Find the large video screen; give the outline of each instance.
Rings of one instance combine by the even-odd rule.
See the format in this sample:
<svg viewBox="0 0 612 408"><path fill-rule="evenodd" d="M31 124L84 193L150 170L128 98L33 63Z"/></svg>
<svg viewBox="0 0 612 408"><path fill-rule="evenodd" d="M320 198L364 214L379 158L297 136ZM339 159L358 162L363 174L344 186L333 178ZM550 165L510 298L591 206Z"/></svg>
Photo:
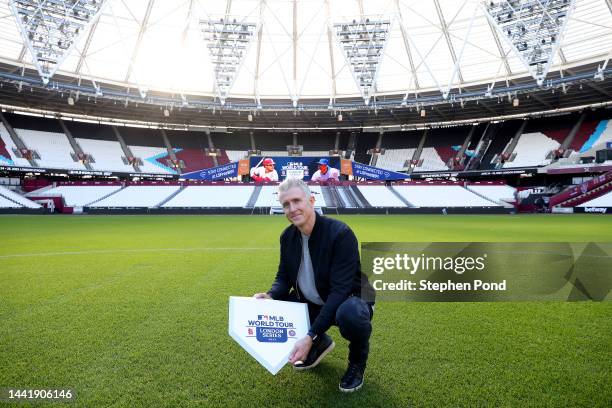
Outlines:
<svg viewBox="0 0 612 408"><path fill-rule="evenodd" d="M263 159L271 158L274 162L274 168L278 174L279 181L290 177L299 178L308 182L318 169L318 162L322 159L327 159L329 163L329 168L340 169L340 160L338 157L302 156L298 157L278 156L251 156L250 161L251 174L255 167L263 167Z"/></svg>

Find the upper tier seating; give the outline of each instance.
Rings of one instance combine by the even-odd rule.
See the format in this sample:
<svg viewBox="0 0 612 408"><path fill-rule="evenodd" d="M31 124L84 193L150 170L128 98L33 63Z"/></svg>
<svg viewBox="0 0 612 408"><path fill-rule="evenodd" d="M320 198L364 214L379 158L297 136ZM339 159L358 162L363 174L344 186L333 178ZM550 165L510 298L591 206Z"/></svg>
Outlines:
<svg viewBox="0 0 612 408"><path fill-rule="evenodd" d="M189 207L193 208L210 207L245 207L254 190L255 186L199 186L196 185L187 187L161 207Z"/></svg>
<svg viewBox="0 0 612 408"><path fill-rule="evenodd" d="M293 145L293 135L289 133L281 133L262 131L264 132L256 132L254 135L255 145L258 150L276 151L280 151L284 150L286 153L286 145ZM248 144L245 146L249 146Z"/></svg>
<svg viewBox="0 0 612 408"><path fill-rule="evenodd" d="M19 158L15 155L13 151L16 147L11 138L8 131L3 123L0 123L0 137L2 141L5 146L5 152L9 154L7 158L3 160L4 154L0 159L0 164L3 165L25 167L30 167L30 164L27 159Z"/></svg>
<svg viewBox="0 0 612 408"><path fill-rule="evenodd" d="M298 145L302 145L305 150L325 150L327 155L329 150L334 149L334 145L336 140L336 132L332 131L322 131L321 133L315 132L310 133L306 133L300 132L297 138ZM339 146L339 150L344 150L340 144Z"/></svg>
<svg viewBox="0 0 612 408"><path fill-rule="evenodd" d="M485 199L458 185L400 185L392 187L412 205L417 207L494 207L499 205Z"/></svg>
<svg viewBox="0 0 612 408"><path fill-rule="evenodd" d="M91 167L96 170L111 171L133 173L135 172L133 166L124 163L122 159L125 156L123 151L119 142L113 141L86 139L77 138L75 139L85 153L90 154L96 163L91 163Z"/></svg>
<svg viewBox="0 0 612 408"><path fill-rule="evenodd" d="M391 191L386 186L382 185L359 185L358 188L370 205L374 207L406 207L406 205Z"/></svg>
<svg viewBox="0 0 612 408"><path fill-rule="evenodd" d="M176 171L158 161L159 158L168 156L168 152L166 148L159 147L137 146L128 146L133 155L141 159L143 164L139 165L140 172L148 173L177 174Z"/></svg>
<svg viewBox="0 0 612 408"><path fill-rule="evenodd" d="M230 162L234 162L238 161L247 157L247 151L239 150L226 150L226 153L228 157Z"/></svg>
<svg viewBox="0 0 612 408"><path fill-rule="evenodd" d="M80 162L75 162L71 156L74 152L68 140L67 136L63 133L50 132L24 129L14 129L19 137L29 149L34 150L39 154L40 158L35 160L39 167L47 168L85 170L85 166Z"/></svg>
<svg viewBox="0 0 612 408"><path fill-rule="evenodd" d="M60 186L50 189L36 190L29 193L26 196L30 197L45 196L45 197L62 196L66 205L72 207L79 207L86 206L112 193L121 189L121 185L112 185L108 186L104 185L98 186L76 186L71 185L67 186Z"/></svg>
<svg viewBox="0 0 612 408"><path fill-rule="evenodd" d="M183 162L185 166L181 171L183 173L187 173L204 169L214 167L214 162L212 157L205 155L204 150L196 148L188 148L184 149L175 149L175 154L178 160ZM163 162L163 159L158 159L158 162Z"/></svg>
<svg viewBox="0 0 612 408"><path fill-rule="evenodd" d="M414 171L416 172L433 171L448 170L448 167L442 159L434 147L427 147L422 150L419 160L423 160L421 166L415 168Z"/></svg>
<svg viewBox="0 0 612 408"><path fill-rule="evenodd" d="M8 149L3 139L1 137L0 139L0 165L8 165L12 166L14 163L11 157L12 157L11 153L8 152L12 149L9 147Z"/></svg>
<svg viewBox="0 0 612 408"><path fill-rule="evenodd" d="M5 208L18 208L23 207L27 208L36 209L41 208L41 205L30 200L0 185L0 197L5 204ZM12 202L10 201L18 203L14 205L9 203Z"/></svg>
<svg viewBox="0 0 612 408"><path fill-rule="evenodd" d="M102 200L91 205L91 207L125 207L129 208L136 207L155 207L181 188L177 185L155 185L153 186L129 186L107 197Z"/></svg>
<svg viewBox="0 0 612 408"><path fill-rule="evenodd" d="M387 169L393 171L402 171L405 167L405 162L411 160L416 149L413 148L409 149L386 149L385 154L379 155L376 163L376 167Z"/></svg>
<svg viewBox="0 0 612 408"><path fill-rule="evenodd" d="M411 160L417 148L410 148L408 149L387 149L384 154L378 156L376 167L378 167L394 171L402 171L405 167L405 162ZM423 160L421 166L415 167L413 171L418 172L449 170L448 167L444 162L434 147L428 147L422 149L419 160Z"/></svg>
<svg viewBox="0 0 612 408"><path fill-rule="evenodd" d="M608 120L602 120L597 125L594 130L578 149L578 151L573 152L569 159L576 159L580 156L585 155L589 155L594 156L596 151L605 148L607 142L612 142L612 121Z"/></svg>
<svg viewBox="0 0 612 408"><path fill-rule="evenodd" d="M514 150L516 156L513 161L504 163L503 167L507 168L524 167L546 165L550 163L551 159L546 159L547 154L552 150L559 148L560 143L540 132L536 132L534 133L525 133L521 135Z"/></svg>

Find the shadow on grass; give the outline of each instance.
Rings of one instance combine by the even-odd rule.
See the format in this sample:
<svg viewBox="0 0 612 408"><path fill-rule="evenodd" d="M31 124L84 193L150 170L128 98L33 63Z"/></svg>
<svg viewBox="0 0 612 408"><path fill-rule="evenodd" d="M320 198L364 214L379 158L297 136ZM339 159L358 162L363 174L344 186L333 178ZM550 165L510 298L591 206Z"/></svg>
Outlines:
<svg viewBox="0 0 612 408"><path fill-rule="evenodd" d="M375 407L391 407L403 405L400 401L392 395L387 394L383 386L367 376L372 373L366 370L364 384L360 390L352 393L344 393L339 391L338 384L346 368L345 364L337 361L328 360L323 362L311 370L299 372L288 368L285 377L287 381L286 400L292 401L285 406L308 406L319 407L324 406L345 407L362 406Z"/></svg>

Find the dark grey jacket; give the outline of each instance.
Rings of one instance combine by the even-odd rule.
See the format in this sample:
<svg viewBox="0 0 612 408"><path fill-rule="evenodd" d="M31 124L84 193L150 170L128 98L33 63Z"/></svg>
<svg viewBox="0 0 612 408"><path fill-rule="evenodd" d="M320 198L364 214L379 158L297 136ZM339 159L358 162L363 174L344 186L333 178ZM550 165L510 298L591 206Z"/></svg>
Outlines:
<svg viewBox="0 0 612 408"><path fill-rule="evenodd" d="M316 220L308 244L314 272L316 288L324 303L310 330L315 334L321 334L328 330L334 322L336 311L343 301L352 295L361 296L362 286L369 302L373 304L374 292L361 270L357 240L352 230L341 221L325 217L316 213ZM280 236L280 260L276 278L269 292L272 298L278 300L286 299L291 289L295 290L299 299L304 302L308 302L299 291L297 283L297 278L302 256L302 239L301 234L297 227L290 225Z"/></svg>

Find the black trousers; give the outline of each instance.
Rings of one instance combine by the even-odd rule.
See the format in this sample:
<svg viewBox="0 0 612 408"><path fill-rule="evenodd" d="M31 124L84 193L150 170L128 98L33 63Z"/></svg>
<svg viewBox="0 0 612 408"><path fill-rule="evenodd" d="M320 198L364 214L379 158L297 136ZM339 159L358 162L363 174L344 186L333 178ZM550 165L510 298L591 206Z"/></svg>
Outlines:
<svg viewBox="0 0 612 408"><path fill-rule="evenodd" d="M371 335L372 329L371 321L373 316L373 307L358 296L350 296L337 308L334 324L339 327L339 331L344 338L349 341L349 354L348 361L365 367L369 353L369 340ZM318 316L322 306L298 299L295 292L291 292L287 301L306 303L308 307L310 322L312 324Z"/></svg>

